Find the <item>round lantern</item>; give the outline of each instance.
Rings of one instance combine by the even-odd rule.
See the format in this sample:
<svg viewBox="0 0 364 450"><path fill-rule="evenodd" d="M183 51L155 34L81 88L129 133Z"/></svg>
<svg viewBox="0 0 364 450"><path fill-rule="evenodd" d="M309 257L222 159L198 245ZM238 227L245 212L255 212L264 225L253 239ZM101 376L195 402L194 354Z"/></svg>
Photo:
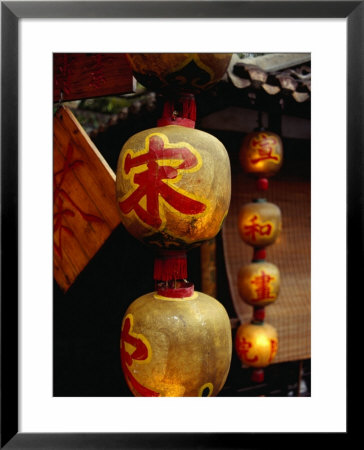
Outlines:
<svg viewBox="0 0 364 450"><path fill-rule="evenodd" d="M176 90L181 91L185 91L196 94L209 88L216 84L224 75L231 60L232 54L217 53L199 53L133 53L127 55L131 65L135 78L145 87L159 91L175 92Z"/></svg>
<svg viewBox="0 0 364 450"><path fill-rule="evenodd" d="M281 139L278 135L270 131L260 130L247 134L244 139L239 153L240 161L242 167L246 173L255 175L261 177L269 177L278 172L281 167L283 160L283 147Z"/></svg>
<svg viewBox="0 0 364 450"><path fill-rule="evenodd" d="M229 208L231 192L230 169L229 157L223 144L212 135L195 129L177 125L168 125L142 131L129 138L123 147L119 157L116 176L117 199L122 217L122 222L129 233L147 245L172 250L190 248L206 240L213 238L219 231Z"/></svg>
<svg viewBox="0 0 364 450"><path fill-rule="evenodd" d="M252 322L240 325L237 331L235 341L235 349L241 361L248 366L255 368L263 368L269 365L275 357L278 349L278 339L276 329L267 323L261 322L256 323Z"/></svg>
<svg viewBox="0 0 364 450"><path fill-rule="evenodd" d="M238 227L241 238L245 243L255 247L265 247L274 243L279 235L281 228L281 212L278 206L263 199L258 200L250 203L244 204L240 211L238 218Z"/></svg>
<svg viewBox="0 0 364 450"><path fill-rule="evenodd" d="M274 302L278 297L280 286L280 273L277 266L268 262L263 261L261 262L253 262L250 264L244 266L239 270L238 277L238 289L241 299L248 304L259 307L268 305Z"/></svg>
<svg viewBox="0 0 364 450"><path fill-rule="evenodd" d="M144 295L133 302L126 311L122 324L120 347L122 367L128 385L134 396L160 396L165 397L216 396L223 386L227 377L230 366L232 349L230 321L225 309L218 301L207 295L193 290L193 285L189 284L184 287L173 289L166 289Z"/></svg>

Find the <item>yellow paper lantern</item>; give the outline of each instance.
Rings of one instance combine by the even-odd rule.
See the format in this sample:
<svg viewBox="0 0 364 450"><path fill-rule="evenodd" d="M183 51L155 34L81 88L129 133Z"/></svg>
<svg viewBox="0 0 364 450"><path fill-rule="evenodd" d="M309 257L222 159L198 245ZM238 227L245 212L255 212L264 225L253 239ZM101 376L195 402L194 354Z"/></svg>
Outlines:
<svg viewBox="0 0 364 450"><path fill-rule="evenodd" d="M240 236L245 243L255 247L262 248L270 245L274 243L279 235L282 225L280 208L274 204L261 199L257 201L245 204L244 204L240 211L238 218L238 227Z"/></svg>
<svg viewBox="0 0 364 450"><path fill-rule="evenodd" d="M134 396L186 397L195 396L216 396L223 386L227 377L230 365L232 348L230 321L225 309L218 301L207 295L190 288L172 289L149 293L135 300L128 308L123 319L120 346L122 366L127 383Z"/></svg>
<svg viewBox="0 0 364 450"><path fill-rule="evenodd" d="M196 129L175 125L168 125L142 131L129 138L123 147L119 157L116 176L117 199L122 215L122 222L129 233L144 243L158 248L177 249L188 249L214 237L219 231L229 208L231 192L230 167L228 154L222 143L212 135Z"/></svg>
<svg viewBox="0 0 364 450"><path fill-rule="evenodd" d="M255 368L263 368L271 364L276 355L278 348L278 338L276 330L273 326L263 322L255 323L244 323L238 328L235 339L235 349L241 361L246 365Z"/></svg>
<svg viewBox="0 0 364 450"><path fill-rule="evenodd" d="M256 131L246 135L244 139L239 153L240 161L242 167L246 173L256 175L262 177L269 177L278 172L282 165L283 161L283 147L281 139L277 134L269 131Z"/></svg>
<svg viewBox="0 0 364 450"><path fill-rule="evenodd" d="M127 55L135 77L143 86L154 90L167 92L186 91L192 93L198 93L214 86L224 76L233 54L215 53L138 53L140 54L133 53Z"/></svg>
<svg viewBox="0 0 364 450"><path fill-rule="evenodd" d="M238 289L241 299L248 304L255 306L266 306L274 302L278 297L280 286L280 273L277 266L268 262L263 261L261 262L253 262L240 268L238 275Z"/></svg>

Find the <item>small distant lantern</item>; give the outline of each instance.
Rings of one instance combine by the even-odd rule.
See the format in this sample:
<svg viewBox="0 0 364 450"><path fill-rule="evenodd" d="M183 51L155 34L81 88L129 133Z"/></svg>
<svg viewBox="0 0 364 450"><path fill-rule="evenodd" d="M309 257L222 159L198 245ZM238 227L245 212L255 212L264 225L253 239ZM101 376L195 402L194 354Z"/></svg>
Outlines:
<svg viewBox="0 0 364 450"><path fill-rule="evenodd" d="M279 293L280 285L280 273L278 267L271 263L264 261L260 262L253 262L240 268L238 275L238 290L241 298L244 302L253 306L266 306L276 301Z"/></svg>
<svg viewBox="0 0 364 450"><path fill-rule="evenodd" d="M195 290L190 282L174 289L164 289L144 295L133 302L126 311L122 324L120 347L122 366L127 383L134 396L190 397L195 396L216 396L225 383L230 366L232 346L230 320L224 308L216 299Z"/></svg>
<svg viewBox="0 0 364 450"><path fill-rule="evenodd" d="M241 166L246 173L255 175L261 177L271 177L279 171L283 162L283 147L281 139L278 134L268 131L263 130L261 131L255 131L246 135L243 141L239 154Z"/></svg>
<svg viewBox="0 0 364 450"><path fill-rule="evenodd" d="M179 91L197 94L210 88L216 84L222 78L226 71L231 60L232 54L218 53L131 53L126 55L130 62L135 78L145 87L166 93Z"/></svg>
<svg viewBox="0 0 364 450"><path fill-rule="evenodd" d="M275 243L281 231L282 225L281 212L279 207L263 198L259 198L242 206L238 218L238 228L241 239L247 244L253 247L254 252L252 262L242 267L238 274L238 291L242 300L253 307L253 320L249 323L242 324L237 331L235 342L236 352L243 363L253 368L252 375L252 380L261 383L264 379L264 372L263 368L271 364L278 350L278 338L275 328L264 322L265 316L265 308L277 299L280 288L280 273L276 265L266 262L266 247ZM266 130L262 127L262 113L258 111L259 128L245 136L241 146L239 156L241 165L245 173L255 176L257 180L257 190L262 191L268 190L269 184L268 178L274 175L280 170L283 160L283 147L281 139L277 134Z"/></svg>
<svg viewBox="0 0 364 450"><path fill-rule="evenodd" d="M281 230L281 212L278 206L263 199L258 199L257 201L244 204L240 211L238 218L238 227L241 239L246 243L257 248L263 248L273 244L279 235Z"/></svg>
<svg viewBox="0 0 364 450"><path fill-rule="evenodd" d="M276 355L278 348L278 336L275 328L267 323L263 322L253 322L240 325L237 331L235 339L235 349L242 363L255 369L252 375L252 379L257 382L263 381L264 377L263 367L264 368L271 364Z"/></svg>

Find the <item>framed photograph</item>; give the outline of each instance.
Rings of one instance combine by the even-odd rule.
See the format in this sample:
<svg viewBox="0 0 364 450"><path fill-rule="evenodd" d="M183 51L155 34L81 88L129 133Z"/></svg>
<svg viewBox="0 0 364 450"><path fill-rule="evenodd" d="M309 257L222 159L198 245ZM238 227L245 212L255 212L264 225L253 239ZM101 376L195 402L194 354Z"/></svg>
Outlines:
<svg viewBox="0 0 364 450"><path fill-rule="evenodd" d="M364 6L362 1L172 1L1 2L1 343L1 448L105 449L110 448L248 448L281 440L294 443L298 436L307 443L311 433L338 434L343 438L348 437L347 398L347 301L351 291L360 292L363 207L362 165L363 129L363 80ZM66 395L54 395L62 390L62 373L69 380L78 375L53 359L54 293L52 239L53 171L52 145L53 79L53 53L121 53L144 52L287 52L310 53L312 64L312 220L312 396L308 398L222 398L198 399L176 398L144 399L103 394L96 397L85 388L78 397L79 388L87 382L77 378L77 389L67 388ZM88 369L97 381L98 368L90 363ZM110 261L102 274L107 277L115 261ZM79 312L88 321L87 302ZM94 352L85 339L84 348L87 356ZM91 323L98 335L98 323ZM54 370L59 374L55 386Z"/></svg>

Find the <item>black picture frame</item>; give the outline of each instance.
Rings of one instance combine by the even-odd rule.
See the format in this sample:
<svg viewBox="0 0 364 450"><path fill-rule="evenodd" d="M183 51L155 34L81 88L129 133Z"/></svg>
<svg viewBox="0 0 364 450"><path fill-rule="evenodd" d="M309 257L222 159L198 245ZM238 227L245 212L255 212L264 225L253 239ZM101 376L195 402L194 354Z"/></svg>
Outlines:
<svg viewBox="0 0 364 450"><path fill-rule="evenodd" d="M348 293L357 291L363 267L362 259L363 191L362 176L364 135L363 131L364 115L364 1L168 1L118 1L114 2L100 1L58 2L6 1L1 3L1 448L24 449L81 449L194 448L261 448L263 440L272 443L282 438L277 434L211 433L110 433L78 434L70 433L44 434L18 433L18 265L19 261L18 230L18 75L18 21L22 18L223 18L345 18L347 22L347 249L347 279ZM284 445L290 445L297 441L297 434L287 434ZM348 432L335 435L336 442L349 436L350 426L348 413ZM308 442L311 437L304 435L300 437L300 443Z"/></svg>

